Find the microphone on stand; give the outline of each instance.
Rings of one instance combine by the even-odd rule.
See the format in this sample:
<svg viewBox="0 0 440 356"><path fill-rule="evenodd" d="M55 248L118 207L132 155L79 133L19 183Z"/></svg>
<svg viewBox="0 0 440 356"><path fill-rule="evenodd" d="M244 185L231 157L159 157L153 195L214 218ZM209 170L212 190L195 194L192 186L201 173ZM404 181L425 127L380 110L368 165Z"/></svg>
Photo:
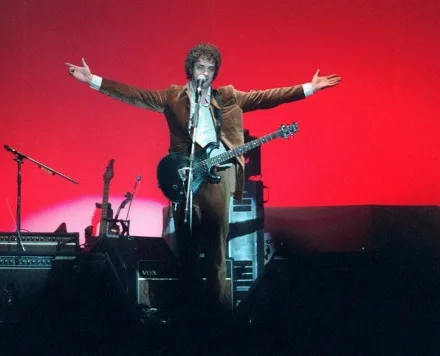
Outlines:
<svg viewBox="0 0 440 356"><path fill-rule="evenodd" d="M202 74L197 77L196 86L196 94L195 92L196 99L196 103L199 103L201 97L202 87L205 81L206 81L206 77Z"/></svg>
<svg viewBox="0 0 440 356"><path fill-rule="evenodd" d="M15 154L19 153L13 148L5 144L4 147L6 150L14 154Z"/></svg>
<svg viewBox="0 0 440 356"><path fill-rule="evenodd" d="M197 89L196 90L199 95L201 94L202 87L204 83L206 80L206 76L202 74L197 77L197 86L196 84Z"/></svg>
<svg viewBox="0 0 440 356"><path fill-rule="evenodd" d="M202 74L197 77L197 92L201 93L202 87L203 85L206 80L206 76Z"/></svg>

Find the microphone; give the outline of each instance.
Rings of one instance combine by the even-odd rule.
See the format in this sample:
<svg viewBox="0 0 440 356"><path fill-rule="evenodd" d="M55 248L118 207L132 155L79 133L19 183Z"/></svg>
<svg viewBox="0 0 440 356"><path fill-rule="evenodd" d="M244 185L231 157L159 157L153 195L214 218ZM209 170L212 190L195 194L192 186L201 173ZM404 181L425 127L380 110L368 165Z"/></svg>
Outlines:
<svg viewBox="0 0 440 356"><path fill-rule="evenodd" d="M11 147L7 145L4 145L4 148L8 151L14 154L15 154L19 153L14 149Z"/></svg>
<svg viewBox="0 0 440 356"><path fill-rule="evenodd" d="M197 92L200 93L203 85L206 80L206 77L202 74L197 77Z"/></svg>

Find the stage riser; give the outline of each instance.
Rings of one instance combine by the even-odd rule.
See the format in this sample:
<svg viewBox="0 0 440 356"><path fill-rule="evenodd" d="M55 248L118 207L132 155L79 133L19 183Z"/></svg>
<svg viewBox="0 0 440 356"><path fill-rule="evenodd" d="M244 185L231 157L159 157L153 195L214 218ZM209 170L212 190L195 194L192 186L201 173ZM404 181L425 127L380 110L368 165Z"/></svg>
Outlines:
<svg viewBox="0 0 440 356"><path fill-rule="evenodd" d="M426 321L431 323L440 320L440 260L431 254L419 255L407 255L387 253L319 254L299 255L289 258L277 258L270 261L258 279L254 282L247 299L238 306L237 315L241 318L257 324L275 323L279 325L297 326L303 323L304 327L318 325L334 326L339 328L348 326L374 328L374 324L382 326L386 325L400 328L399 321L408 327L413 327L413 323Z"/></svg>

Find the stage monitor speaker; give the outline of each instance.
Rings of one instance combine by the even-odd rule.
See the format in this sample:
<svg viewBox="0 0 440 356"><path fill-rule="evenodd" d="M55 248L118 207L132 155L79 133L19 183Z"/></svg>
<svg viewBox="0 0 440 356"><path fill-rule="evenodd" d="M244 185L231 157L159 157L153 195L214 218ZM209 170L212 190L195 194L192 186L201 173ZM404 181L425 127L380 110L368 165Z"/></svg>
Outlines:
<svg viewBox="0 0 440 356"><path fill-rule="evenodd" d="M132 315L134 306L130 301L125 286L120 279L110 257L107 253L90 253L78 255L72 260L54 260L45 293L43 307L44 313L60 322L68 321L80 324L86 322L91 325L95 324L103 325L127 321Z"/></svg>
<svg viewBox="0 0 440 356"><path fill-rule="evenodd" d="M170 250L164 239L160 238L136 236L122 236L118 238L99 238L92 250L93 253L104 253L108 255L115 269L117 278L125 290L133 304L136 304L136 287L137 281L136 272L139 260L156 260L171 261L176 264L176 259Z"/></svg>

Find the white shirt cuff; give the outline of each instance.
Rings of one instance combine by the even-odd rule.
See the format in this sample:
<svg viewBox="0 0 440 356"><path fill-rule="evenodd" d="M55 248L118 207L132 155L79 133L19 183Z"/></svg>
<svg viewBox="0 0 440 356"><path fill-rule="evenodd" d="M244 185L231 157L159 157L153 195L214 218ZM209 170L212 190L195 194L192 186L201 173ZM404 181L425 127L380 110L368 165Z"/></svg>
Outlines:
<svg viewBox="0 0 440 356"><path fill-rule="evenodd" d="M102 77L96 76L97 75L92 75L92 78L89 84L92 89L99 90L101 86L102 82Z"/></svg>
<svg viewBox="0 0 440 356"><path fill-rule="evenodd" d="M302 85L305 97L307 97L313 94L313 88L311 83L306 83Z"/></svg>

